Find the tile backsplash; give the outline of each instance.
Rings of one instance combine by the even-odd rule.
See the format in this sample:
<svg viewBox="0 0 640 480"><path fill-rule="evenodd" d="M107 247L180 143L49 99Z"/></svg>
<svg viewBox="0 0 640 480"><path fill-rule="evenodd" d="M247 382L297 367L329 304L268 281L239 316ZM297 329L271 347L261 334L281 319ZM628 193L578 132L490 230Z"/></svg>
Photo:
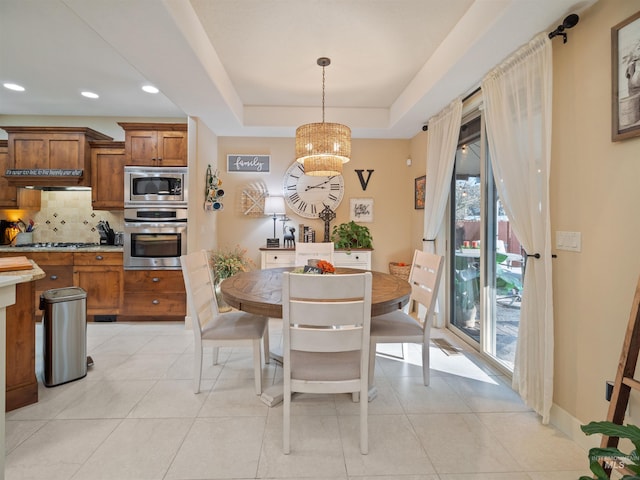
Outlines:
<svg viewBox="0 0 640 480"><path fill-rule="evenodd" d="M31 219L35 222L35 226L33 238L33 242L99 242L100 237L96 226L100 220L108 221L112 229L116 231L124 231L124 211L111 211L93 210L91 204L91 191L41 191L41 211L25 211L22 220L26 222Z"/></svg>

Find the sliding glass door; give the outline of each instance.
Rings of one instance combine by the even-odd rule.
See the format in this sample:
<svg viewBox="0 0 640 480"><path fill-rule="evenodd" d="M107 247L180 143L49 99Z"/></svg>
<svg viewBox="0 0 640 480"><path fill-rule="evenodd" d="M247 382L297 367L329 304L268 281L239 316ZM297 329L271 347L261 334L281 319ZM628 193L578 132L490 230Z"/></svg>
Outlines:
<svg viewBox="0 0 640 480"><path fill-rule="evenodd" d="M496 191L485 141L482 117L479 112L464 120L461 128L455 161L450 200L450 270L449 274L450 286L449 324L450 328L508 369L512 371L519 324L523 265L519 242L510 228L509 221L505 215Z"/></svg>

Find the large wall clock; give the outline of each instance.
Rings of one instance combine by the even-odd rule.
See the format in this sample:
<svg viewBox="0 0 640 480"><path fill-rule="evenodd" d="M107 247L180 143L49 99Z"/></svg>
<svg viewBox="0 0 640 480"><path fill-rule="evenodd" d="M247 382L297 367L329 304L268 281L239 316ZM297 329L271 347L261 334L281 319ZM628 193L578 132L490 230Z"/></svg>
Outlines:
<svg viewBox="0 0 640 480"><path fill-rule="evenodd" d="M321 211L328 205L334 212L341 202L344 195L344 181L341 175L327 177L304 175L304 166L300 163L294 162L287 170L284 176L283 183L283 192L288 206L298 215L309 218L317 218Z"/></svg>

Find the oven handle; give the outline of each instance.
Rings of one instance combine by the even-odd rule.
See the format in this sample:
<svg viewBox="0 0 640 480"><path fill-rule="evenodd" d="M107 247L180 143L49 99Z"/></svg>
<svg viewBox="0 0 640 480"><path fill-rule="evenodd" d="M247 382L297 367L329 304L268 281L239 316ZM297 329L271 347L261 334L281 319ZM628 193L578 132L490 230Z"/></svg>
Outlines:
<svg viewBox="0 0 640 480"><path fill-rule="evenodd" d="M125 219L125 228L128 227L167 227L186 226L188 220L162 221L139 221L141 220L133 221Z"/></svg>

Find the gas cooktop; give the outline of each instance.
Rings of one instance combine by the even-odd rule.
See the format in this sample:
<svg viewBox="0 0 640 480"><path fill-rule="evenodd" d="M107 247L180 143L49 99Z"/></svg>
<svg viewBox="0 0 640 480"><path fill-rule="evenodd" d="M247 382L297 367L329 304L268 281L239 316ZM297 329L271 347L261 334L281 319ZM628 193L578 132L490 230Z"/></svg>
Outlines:
<svg viewBox="0 0 640 480"><path fill-rule="evenodd" d="M73 249L94 247L99 246L99 243L72 242L39 242L37 243L29 243L25 244L15 245L16 248L64 248Z"/></svg>

